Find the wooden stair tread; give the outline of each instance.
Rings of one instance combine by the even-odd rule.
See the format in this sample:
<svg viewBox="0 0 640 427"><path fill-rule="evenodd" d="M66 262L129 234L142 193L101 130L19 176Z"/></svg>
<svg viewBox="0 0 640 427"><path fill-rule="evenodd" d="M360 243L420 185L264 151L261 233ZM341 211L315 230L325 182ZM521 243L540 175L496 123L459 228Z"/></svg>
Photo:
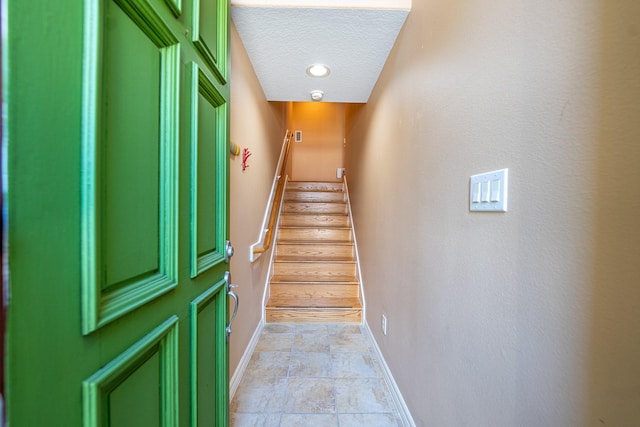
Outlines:
<svg viewBox="0 0 640 427"><path fill-rule="evenodd" d="M345 323L358 324L362 322L362 308L355 309L335 308L266 308L266 323L273 323L283 322L292 323Z"/></svg>
<svg viewBox="0 0 640 427"><path fill-rule="evenodd" d="M323 276L320 278L316 275L275 275L270 280L271 284L278 283L293 283L316 284L320 285L325 284L359 284L355 276Z"/></svg>
<svg viewBox="0 0 640 427"><path fill-rule="evenodd" d="M339 212L330 212L308 211L294 211L282 212L281 217L285 219L301 219L308 220L312 219L325 220L342 220L349 217L348 212L346 210ZM344 228L351 228L350 225L345 225ZM340 208L344 208L341 205Z"/></svg>
<svg viewBox="0 0 640 427"><path fill-rule="evenodd" d="M305 200L301 201L295 200L284 200L283 202L288 205L314 205L312 206L321 205L340 205L342 206L346 205L346 201L324 201L320 200L316 201L310 200Z"/></svg>
<svg viewBox="0 0 640 427"><path fill-rule="evenodd" d="M280 226L278 230L307 230L311 229L332 230L344 230L351 231L351 227L345 226L335 226L315 225L308 226Z"/></svg>
<svg viewBox="0 0 640 427"><path fill-rule="evenodd" d="M347 298L336 298L328 297L318 298L320 297L312 298L271 297L267 304L267 308L330 308L362 308L359 298L355 297Z"/></svg>
<svg viewBox="0 0 640 427"><path fill-rule="evenodd" d="M347 240L326 240L321 243L326 243L331 246L352 246L349 244L354 242L353 241ZM313 242L306 240L298 240L293 239L289 240L284 240L280 242L283 245L287 245L308 244L313 243Z"/></svg>
<svg viewBox="0 0 640 427"><path fill-rule="evenodd" d="M348 203L347 202L343 200L336 202L327 202L323 200L286 200L285 198L284 202L289 205L341 205L345 205Z"/></svg>
<svg viewBox="0 0 640 427"><path fill-rule="evenodd" d="M359 286L355 283L351 284L337 283L339 284L325 283L306 284L296 283L271 283L269 294L271 298L279 297L298 298L357 298L360 294Z"/></svg>
<svg viewBox="0 0 640 427"><path fill-rule="evenodd" d="M354 243L352 239L345 236L337 235L329 235L317 233L317 240L313 240L313 236L309 235L315 233L307 233L303 232L301 233L295 233L285 234L278 237L278 244L289 245L305 244L310 246L314 242L327 244L323 246L350 246L350 243Z"/></svg>
<svg viewBox="0 0 640 427"><path fill-rule="evenodd" d="M357 262L353 259L344 260L336 261L317 260L301 259L296 259L298 260L293 260L281 261L280 264L285 263L289 265L303 264L304 265L316 264L320 267L327 264L336 264L341 265L350 264L354 264ZM276 259L273 263L279 263Z"/></svg>
<svg viewBox="0 0 640 427"><path fill-rule="evenodd" d="M351 241L329 241L325 240L317 241L302 241L298 240L292 241L284 240L280 240L276 243L279 245L288 246L311 246L309 247L318 246L354 246L354 242L350 240Z"/></svg>
<svg viewBox="0 0 640 427"><path fill-rule="evenodd" d="M330 187L320 188L314 188L312 187L306 188L289 186L285 189L288 193L307 192L312 193L316 192L319 193L323 192L330 193L344 193L344 189L336 187L334 188Z"/></svg>
<svg viewBox="0 0 640 427"><path fill-rule="evenodd" d="M341 217L348 216L348 213L340 212L314 213L316 212L283 212L282 215L283 217L290 216L320 216Z"/></svg>
<svg viewBox="0 0 640 427"><path fill-rule="evenodd" d="M340 261L347 261L351 260L355 261L355 246L352 241L347 241L336 243L312 242L298 241L282 241L276 244L275 255L275 260L308 260L329 261L333 260Z"/></svg>
<svg viewBox="0 0 640 427"><path fill-rule="evenodd" d="M339 182L306 181L287 181L286 191L323 191L344 192L344 187L343 183Z"/></svg>
<svg viewBox="0 0 640 427"><path fill-rule="evenodd" d="M314 203L318 202L331 203L344 203L346 202L344 193L335 191L289 191L285 193L283 200L294 202L303 202Z"/></svg>
<svg viewBox="0 0 640 427"><path fill-rule="evenodd" d="M300 255L277 255L274 259L275 262L281 261L285 262L296 261L321 262L323 261L332 262L347 262L351 261L355 263L355 258L352 256L348 257L325 255L308 255L304 256Z"/></svg>
<svg viewBox="0 0 640 427"><path fill-rule="evenodd" d="M342 220L349 217L347 213L337 212L320 213L316 212L283 212L281 220L283 219L287 220L300 219L304 220L317 219L321 221L327 218L327 220ZM348 226L342 226L345 227L350 227ZM323 217L325 218L318 218Z"/></svg>
<svg viewBox="0 0 640 427"><path fill-rule="evenodd" d="M344 239L342 240L329 240L315 241L311 240L293 239L278 239L278 243L295 245L293 244L312 244L316 243L318 244L341 245L346 245L353 244L353 241Z"/></svg>
<svg viewBox="0 0 640 427"><path fill-rule="evenodd" d="M339 213L334 214L330 213L325 214L319 213L306 213L308 212L296 213L290 212L288 213L283 213L280 219L280 227L350 227L350 218L347 214Z"/></svg>
<svg viewBox="0 0 640 427"><path fill-rule="evenodd" d="M347 214L347 207L346 203L323 203L318 202L314 203L304 202L305 203L285 201L283 208L283 213L299 213L306 212L319 214L334 213L338 213Z"/></svg>

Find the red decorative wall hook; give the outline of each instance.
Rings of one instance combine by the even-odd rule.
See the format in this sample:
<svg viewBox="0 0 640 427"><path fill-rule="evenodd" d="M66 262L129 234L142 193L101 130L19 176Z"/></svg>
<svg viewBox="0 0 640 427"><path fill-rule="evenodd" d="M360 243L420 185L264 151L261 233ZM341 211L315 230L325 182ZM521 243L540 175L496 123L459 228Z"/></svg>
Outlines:
<svg viewBox="0 0 640 427"><path fill-rule="evenodd" d="M248 148L244 148L242 154L242 171L244 172L249 166L247 162L252 153L250 152Z"/></svg>

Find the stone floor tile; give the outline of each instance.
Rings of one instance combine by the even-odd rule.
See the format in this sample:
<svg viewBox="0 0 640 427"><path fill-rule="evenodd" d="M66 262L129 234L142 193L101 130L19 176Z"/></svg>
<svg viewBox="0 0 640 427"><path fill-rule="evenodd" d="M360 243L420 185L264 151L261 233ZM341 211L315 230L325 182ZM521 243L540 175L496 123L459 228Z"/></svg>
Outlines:
<svg viewBox="0 0 640 427"><path fill-rule="evenodd" d="M301 334L322 334L327 335L329 332L328 325L324 324L320 324L308 323L306 324L302 323L297 325L296 333Z"/></svg>
<svg viewBox="0 0 640 427"><path fill-rule="evenodd" d="M287 333L294 334L297 327L296 324L288 323L270 323L271 324L265 324L261 334L269 333L267 334L276 333Z"/></svg>
<svg viewBox="0 0 640 427"><path fill-rule="evenodd" d="M374 363L371 357L368 353L344 352L331 353L332 376L335 378L379 378L378 372Z"/></svg>
<svg viewBox="0 0 640 427"><path fill-rule="evenodd" d="M337 408L339 413L368 413L393 412L393 407L387 397L386 386L383 380L374 378L338 378L335 385L336 389L336 394Z"/></svg>
<svg viewBox="0 0 640 427"><path fill-rule="evenodd" d="M339 336L347 334L362 334L361 328L359 324L332 324L328 325L329 335L335 335Z"/></svg>
<svg viewBox="0 0 640 427"><path fill-rule="evenodd" d="M306 353L292 353L291 356L289 368L289 377L332 377L332 368L331 355L328 353L304 352Z"/></svg>
<svg viewBox="0 0 640 427"><path fill-rule="evenodd" d="M291 352L255 352L252 356L245 372L245 375L252 376L275 377L287 377L290 363Z"/></svg>
<svg viewBox="0 0 640 427"><path fill-rule="evenodd" d="M361 334L343 334L339 335L331 335L329 338L331 352L358 352L365 353L369 352L369 347L366 338Z"/></svg>
<svg viewBox="0 0 640 427"><path fill-rule="evenodd" d="M275 351L284 352L292 351L291 350L293 344L294 334L274 333L263 333L260 338L256 347L254 351L259 352Z"/></svg>
<svg viewBox="0 0 640 427"><path fill-rule="evenodd" d="M283 414L280 427L336 427L340 424L338 424L337 414Z"/></svg>
<svg viewBox="0 0 640 427"><path fill-rule="evenodd" d="M330 379L308 378L289 378L286 395L284 409L284 413L336 413L336 402L334 388L334 380Z"/></svg>
<svg viewBox="0 0 640 427"><path fill-rule="evenodd" d="M281 414L246 413L230 413L230 427L280 427Z"/></svg>
<svg viewBox="0 0 640 427"><path fill-rule="evenodd" d="M284 406L287 387L287 379L282 377L269 377L245 376L241 382L230 405L230 412L248 412L255 413L259 412L270 413L276 413L281 412Z"/></svg>
<svg viewBox="0 0 640 427"><path fill-rule="evenodd" d="M393 414L385 413L381 413L377 414L339 414L340 427L398 427L399 425L397 419Z"/></svg>
<svg viewBox="0 0 640 427"><path fill-rule="evenodd" d="M297 352L330 352L330 338L328 334L320 334L296 333L293 343L292 351Z"/></svg>

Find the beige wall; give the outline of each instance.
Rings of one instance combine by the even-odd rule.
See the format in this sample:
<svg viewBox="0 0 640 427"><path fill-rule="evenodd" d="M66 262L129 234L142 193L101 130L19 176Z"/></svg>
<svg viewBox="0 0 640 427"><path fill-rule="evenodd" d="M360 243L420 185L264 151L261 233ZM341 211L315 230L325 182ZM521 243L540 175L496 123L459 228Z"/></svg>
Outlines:
<svg viewBox="0 0 640 427"><path fill-rule="evenodd" d="M294 141L291 156L291 179L297 181L337 181L335 169L343 167L343 159L345 131L345 108L344 104L320 103L310 103L291 103L290 115L291 131L302 131L303 138L302 142L296 143Z"/></svg>
<svg viewBox="0 0 640 427"><path fill-rule="evenodd" d="M636 0L486 0L416 1L367 106L349 109L347 169L367 303L367 318L418 426L533 426L639 426L640 416L640 3ZM509 167L509 213L468 213L469 175ZM388 315L388 335L380 334L380 314Z"/></svg>
<svg viewBox="0 0 640 427"><path fill-rule="evenodd" d="M250 166L244 173L241 169L241 156L232 157L230 163L230 236L236 251L231 263L232 281L239 285L240 309L234 324L232 337L230 343L230 372L233 374L253 334L261 319L262 307L262 300L268 267L269 253L251 265L249 261L249 246L257 241L271 188L285 130L285 105L267 102L234 25L231 27L231 128L230 135L231 141L250 150L252 154L248 162Z"/></svg>

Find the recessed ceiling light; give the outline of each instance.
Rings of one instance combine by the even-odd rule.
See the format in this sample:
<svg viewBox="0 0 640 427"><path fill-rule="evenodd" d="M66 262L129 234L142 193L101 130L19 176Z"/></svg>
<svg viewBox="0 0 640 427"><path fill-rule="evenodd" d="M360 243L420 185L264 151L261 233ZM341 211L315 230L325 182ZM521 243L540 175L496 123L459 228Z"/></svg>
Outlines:
<svg viewBox="0 0 640 427"><path fill-rule="evenodd" d="M323 91L319 90L314 90L310 92L311 98L314 101L321 101L324 95Z"/></svg>
<svg viewBox="0 0 640 427"><path fill-rule="evenodd" d="M325 77L329 75L330 74L330 70L328 66L321 64L313 64L313 65L308 66L306 71L309 76L314 77Z"/></svg>

